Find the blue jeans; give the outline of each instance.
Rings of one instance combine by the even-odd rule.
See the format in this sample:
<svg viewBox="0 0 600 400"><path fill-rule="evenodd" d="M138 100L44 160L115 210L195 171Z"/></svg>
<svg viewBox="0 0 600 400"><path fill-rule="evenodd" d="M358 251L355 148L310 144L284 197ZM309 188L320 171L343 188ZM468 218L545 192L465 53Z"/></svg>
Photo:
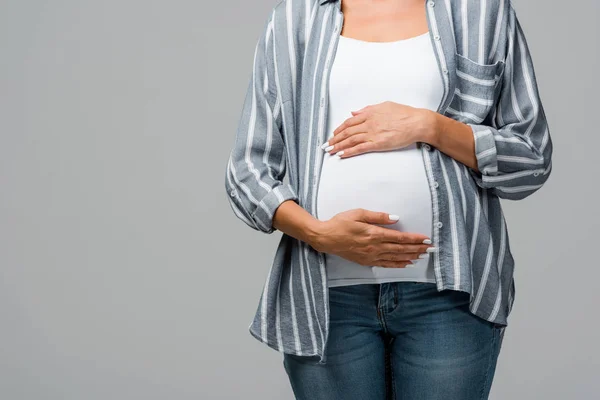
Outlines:
<svg viewBox="0 0 600 400"><path fill-rule="evenodd" d="M283 364L297 400L383 400L387 399L430 400L444 399L477 400L488 398L504 333L505 326L489 322L468 311L469 294L461 291L445 290L438 292L435 283L406 281L378 284L362 284L329 288L330 300L330 333L326 348L327 360L325 365L318 365L318 356L299 356L283 354Z"/></svg>

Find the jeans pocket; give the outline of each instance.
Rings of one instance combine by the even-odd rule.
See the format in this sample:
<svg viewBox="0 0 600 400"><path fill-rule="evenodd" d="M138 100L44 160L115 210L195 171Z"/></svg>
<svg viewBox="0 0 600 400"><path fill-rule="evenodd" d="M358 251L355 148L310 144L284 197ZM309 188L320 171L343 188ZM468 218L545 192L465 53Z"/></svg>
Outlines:
<svg viewBox="0 0 600 400"><path fill-rule="evenodd" d="M494 328L502 331L507 326L505 325L493 322L492 323L492 324Z"/></svg>
<svg viewBox="0 0 600 400"><path fill-rule="evenodd" d="M500 347L501 346L505 331L506 327L506 325L498 324L500 323L491 322L492 325L499 342Z"/></svg>

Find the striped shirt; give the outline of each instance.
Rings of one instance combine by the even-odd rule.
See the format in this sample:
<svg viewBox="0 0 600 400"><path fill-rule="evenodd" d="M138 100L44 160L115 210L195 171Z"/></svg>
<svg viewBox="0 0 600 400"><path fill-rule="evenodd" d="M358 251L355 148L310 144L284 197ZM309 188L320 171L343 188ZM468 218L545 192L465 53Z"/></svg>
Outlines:
<svg viewBox="0 0 600 400"><path fill-rule="evenodd" d="M515 298L514 263L500 199L520 200L530 196L545 183L551 171L552 144L528 46L511 0L424 0L430 37L444 86L444 93L437 112L469 125L473 131L478 172L450 157L430 144L419 142L432 200L432 241L439 249L428 258L434 271L438 292L445 289L464 291L471 294L469 311L484 319L505 328ZM281 0L269 15L255 49L253 69L233 147L226 166L225 182L229 203L235 215L253 229L269 234L274 232L273 216L280 203L289 200L295 201L316 218L316 196L324 152L318 147L325 142L328 102L328 79L344 17L339 0ZM319 357L319 363L326 364L326 348L329 329L329 303L324 255L306 243L283 233L248 332L264 344L283 353Z"/></svg>

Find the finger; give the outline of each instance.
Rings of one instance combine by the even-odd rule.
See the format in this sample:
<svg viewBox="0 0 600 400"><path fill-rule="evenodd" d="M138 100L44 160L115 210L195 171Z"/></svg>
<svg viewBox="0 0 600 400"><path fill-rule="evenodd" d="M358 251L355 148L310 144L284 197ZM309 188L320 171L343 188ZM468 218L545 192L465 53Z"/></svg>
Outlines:
<svg viewBox="0 0 600 400"><path fill-rule="evenodd" d="M411 243L413 244L404 244L388 242L381 242L376 245L377 250L380 254L389 253L396 253L394 254L403 253L424 254L428 254L427 249L435 246L432 245L419 243L420 244Z"/></svg>
<svg viewBox="0 0 600 400"><path fill-rule="evenodd" d="M340 154L335 153L338 157L342 158L346 158L366 153L370 152L377 151L378 147L371 139L367 139L367 141L346 149L343 149Z"/></svg>
<svg viewBox="0 0 600 400"><path fill-rule="evenodd" d="M375 225L372 227L380 243L391 243L397 246L400 244L431 244L431 239L426 235L418 233L399 231ZM398 215L364 209L365 208L358 208L353 210L356 214L355 220L371 224L391 224L396 222L400 219Z"/></svg>
<svg viewBox="0 0 600 400"><path fill-rule="evenodd" d="M360 123L362 124L350 126L328 140L329 146L333 145L338 144L347 139L359 133L367 133L367 128L365 123Z"/></svg>
<svg viewBox="0 0 600 400"><path fill-rule="evenodd" d="M375 227L379 229L375 233L381 242L389 242L406 244L411 243L424 243L425 240L432 240L424 234L410 232L398 231L393 229L389 229L384 227Z"/></svg>
<svg viewBox="0 0 600 400"><path fill-rule="evenodd" d="M334 136L348 127L351 126L359 124L365 121L366 119L366 115L357 115L359 116L354 116L347 119L334 130L333 133Z"/></svg>
<svg viewBox="0 0 600 400"><path fill-rule="evenodd" d="M421 254L425 253L429 254L429 253L437 251L437 247L432 245L426 244L417 244L413 243L405 244L386 242L377 242L376 248L385 243L396 245L396 249L391 252L398 253L416 253Z"/></svg>
<svg viewBox="0 0 600 400"><path fill-rule="evenodd" d="M378 255L378 260L393 261L403 261L420 260L419 256L423 253L417 252L408 252L404 253L394 252L385 252Z"/></svg>
<svg viewBox="0 0 600 400"><path fill-rule="evenodd" d="M356 221L363 222L371 224L387 224L396 223L399 218L397 215L390 214L383 212L373 211L361 208L358 208L353 210L356 214Z"/></svg>
<svg viewBox="0 0 600 400"><path fill-rule="evenodd" d="M334 138L338 141L341 139L342 140L358 133L363 133L368 131L366 123L365 122L367 121L362 121L361 123L357 124L347 127L339 132Z"/></svg>
<svg viewBox="0 0 600 400"><path fill-rule="evenodd" d="M328 148L324 149L332 155L333 155L340 151L350 148L359 144L365 141L368 137L366 133L362 132L363 133L357 133L352 135L338 143L331 144Z"/></svg>

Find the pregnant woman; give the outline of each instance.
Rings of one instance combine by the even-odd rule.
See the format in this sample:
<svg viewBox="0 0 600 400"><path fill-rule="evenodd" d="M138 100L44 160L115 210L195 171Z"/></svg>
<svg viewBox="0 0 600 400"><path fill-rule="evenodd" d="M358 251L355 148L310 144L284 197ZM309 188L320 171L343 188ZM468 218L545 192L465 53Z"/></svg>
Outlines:
<svg viewBox="0 0 600 400"><path fill-rule="evenodd" d="M552 144L527 42L510 0L283 0L274 7L256 47L252 73L233 150L227 163L225 183L231 207L237 217L255 230L268 234L278 230L283 233L249 331L255 338L283 354L283 364L297 399L400 399L419 400L488 398L503 337L515 297L514 264L500 199L520 200L531 195L546 182L551 171Z"/></svg>

